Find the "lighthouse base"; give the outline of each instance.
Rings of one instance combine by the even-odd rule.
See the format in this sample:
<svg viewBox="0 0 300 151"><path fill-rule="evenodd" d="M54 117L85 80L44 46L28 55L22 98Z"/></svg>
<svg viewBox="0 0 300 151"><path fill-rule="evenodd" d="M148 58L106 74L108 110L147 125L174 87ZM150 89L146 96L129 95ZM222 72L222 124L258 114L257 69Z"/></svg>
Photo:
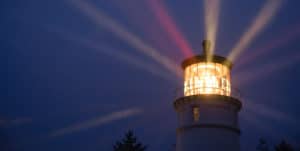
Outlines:
<svg viewBox="0 0 300 151"><path fill-rule="evenodd" d="M182 127L177 129L177 138L176 151L240 151L239 136L240 134L238 129L233 128L224 126L212 125L207 124L205 125L195 125L186 127Z"/></svg>
<svg viewBox="0 0 300 151"><path fill-rule="evenodd" d="M241 108L241 102L237 99L232 97L219 95L197 95L193 96L186 96L178 99L174 102L174 106L177 112L178 120L177 136L176 151L240 151L240 133L238 121L238 113Z"/></svg>

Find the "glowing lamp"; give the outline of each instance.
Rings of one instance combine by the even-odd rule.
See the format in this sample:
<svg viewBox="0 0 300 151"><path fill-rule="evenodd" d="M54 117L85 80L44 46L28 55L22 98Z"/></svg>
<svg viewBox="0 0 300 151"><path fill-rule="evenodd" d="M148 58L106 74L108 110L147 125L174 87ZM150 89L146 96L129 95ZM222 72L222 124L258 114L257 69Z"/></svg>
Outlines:
<svg viewBox="0 0 300 151"><path fill-rule="evenodd" d="M203 43L203 54L191 57L183 61L182 65L184 72L184 95L175 100L174 105L176 111L178 115L178 127L176 131L177 136L176 145L176 151L197 151L201 150L210 151L220 151L224 150L229 151L240 151L240 143L239 139L240 135L240 131L238 119L238 114L242 106L242 104L238 97L232 89L230 79L230 72L232 67L232 63L224 57L215 55L209 51L210 47L210 42L206 40Z"/></svg>
<svg viewBox="0 0 300 151"><path fill-rule="evenodd" d="M209 54L210 42L206 40L202 42L204 53L201 55L195 56L187 59L183 61L182 66L184 70L184 96L198 95L205 94L207 95L212 94L230 96L231 92L230 75L230 70L232 66L231 62L225 58L220 56Z"/></svg>

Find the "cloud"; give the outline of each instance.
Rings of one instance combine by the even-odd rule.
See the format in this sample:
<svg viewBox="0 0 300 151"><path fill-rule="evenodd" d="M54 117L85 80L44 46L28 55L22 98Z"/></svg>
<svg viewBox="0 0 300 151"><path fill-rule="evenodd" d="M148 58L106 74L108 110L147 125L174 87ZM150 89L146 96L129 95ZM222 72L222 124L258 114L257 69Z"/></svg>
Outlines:
<svg viewBox="0 0 300 151"><path fill-rule="evenodd" d="M73 125L53 131L50 135L50 137L56 137L64 135L69 134L87 129L103 125L114 121L126 118L131 116L136 115L142 112L140 109L134 108L133 109L129 109L121 111L114 112L108 115L99 117L94 119L88 120L83 122L77 123Z"/></svg>

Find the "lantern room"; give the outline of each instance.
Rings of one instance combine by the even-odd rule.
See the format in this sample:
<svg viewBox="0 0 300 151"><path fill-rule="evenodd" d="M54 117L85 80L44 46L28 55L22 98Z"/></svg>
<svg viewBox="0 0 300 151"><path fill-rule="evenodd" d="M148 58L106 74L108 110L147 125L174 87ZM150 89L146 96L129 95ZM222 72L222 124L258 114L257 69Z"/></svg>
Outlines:
<svg viewBox="0 0 300 151"><path fill-rule="evenodd" d="M229 60L221 56L214 55L209 53L210 43L208 40L204 40L202 44L203 46L203 54L189 58L183 61L182 66L184 70L184 96L199 95L208 95L212 94L230 96L231 94L230 71L232 64Z"/></svg>

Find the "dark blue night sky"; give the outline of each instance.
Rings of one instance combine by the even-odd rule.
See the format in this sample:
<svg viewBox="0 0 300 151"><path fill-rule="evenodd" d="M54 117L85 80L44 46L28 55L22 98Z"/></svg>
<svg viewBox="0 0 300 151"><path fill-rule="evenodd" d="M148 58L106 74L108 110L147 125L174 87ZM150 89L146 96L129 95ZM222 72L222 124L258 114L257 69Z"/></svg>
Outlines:
<svg viewBox="0 0 300 151"><path fill-rule="evenodd" d="M113 32L108 28L97 23L86 15L68 0L0 0L0 35L1 65L0 132L0 150L27 151L71 151L97 151L112 150L113 143L122 137L125 131L133 129L140 140L149 146L148 151L155 151L171 150L175 140L177 123L176 114L173 108L173 102L176 97L176 89L182 86L182 79L165 68L156 60L138 51L136 47ZM240 117L242 151L248 151L254 150L259 138L263 137L272 145L283 139L299 147L300 141L300 95L299 91L300 79L300 1L282 1L279 11L250 44L234 63L232 74L232 84L242 92L243 107ZM87 0L86 2L105 14L163 55L167 57L179 66L182 60L187 57L174 41L175 37L169 36L167 31L155 14L146 0ZM216 47L216 53L226 56L251 24L266 1L256 0L247 1L230 0L222 1ZM203 1L197 0L163 0L163 3L177 28L193 50L194 54L201 54L201 42L204 37L204 24Z"/></svg>

